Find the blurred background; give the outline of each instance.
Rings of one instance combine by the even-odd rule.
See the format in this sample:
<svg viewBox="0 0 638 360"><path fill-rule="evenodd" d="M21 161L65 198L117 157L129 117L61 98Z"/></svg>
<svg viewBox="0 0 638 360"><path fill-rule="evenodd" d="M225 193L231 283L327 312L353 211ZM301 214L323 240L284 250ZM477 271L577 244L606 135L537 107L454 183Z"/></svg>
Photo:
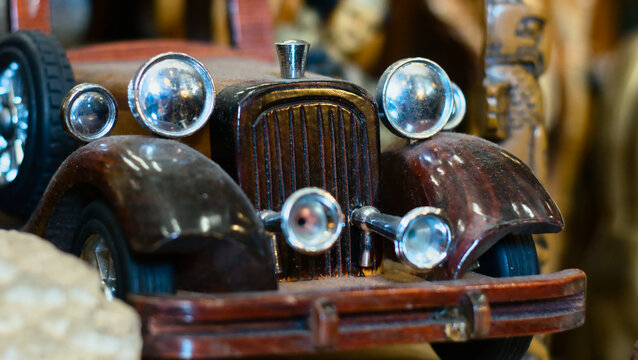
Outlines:
<svg viewBox="0 0 638 360"><path fill-rule="evenodd" d="M355 82L374 94L377 79L389 64L406 57L424 56L438 62L465 93L469 110L459 130L497 141L528 163L543 181L561 209L567 223L564 232L536 239L539 256L544 273L570 267L582 268L588 275L587 319L584 328L534 341L528 359L629 359L638 333L638 140L638 2L628 0L314 0L252 0L259 5L258 21L268 27L267 40L304 39L312 44L307 66L309 70ZM107 41L150 38L186 38L228 46L238 41L229 24L237 9L228 6L226 0L51 0L52 31L67 48ZM390 134L383 134L383 147L393 140ZM0 12L7 14L7 1L0 1ZM407 357L420 355L407 350ZM274 53L261 56L274 59ZM7 30L6 18L2 27Z"/></svg>

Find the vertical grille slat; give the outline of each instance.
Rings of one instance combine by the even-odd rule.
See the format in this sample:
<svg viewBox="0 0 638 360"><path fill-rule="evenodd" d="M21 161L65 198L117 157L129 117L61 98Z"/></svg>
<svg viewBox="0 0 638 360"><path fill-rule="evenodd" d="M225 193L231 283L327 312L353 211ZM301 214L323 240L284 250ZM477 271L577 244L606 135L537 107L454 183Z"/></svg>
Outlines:
<svg viewBox="0 0 638 360"><path fill-rule="evenodd" d="M336 155L336 141L334 121L334 111L331 109L329 109L330 139L329 144L331 148L331 168L333 177L332 182L332 186L330 190L332 194L339 203L342 204L339 193L338 188L338 177ZM338 263L336 264L338 276L342 276L342 258L342 250L341 246L342 242L341 241L332 248L330 252L336 252L336 258L338 259Z"/></svg>
<svg viewBox="0 0 638 360"><path fill-rule="evenodd" d="M278 116L275 111L273 114L274 131L275 139L274 143L275 147L275 152L277 168L276 174L277 174L278 195L279 203L283 203L284 199L284 186L285 186L283 178L284 176L282 162L282 154L280 133Z"/></svg>
<svg viewBox="0 0 638 360"><path fill-rule="evenodd" d="M271 166L272 162L270 148L269 144L268 121L263 121L263 133L264 151L265 159L264 163L266 186L266 190L267 206L269 209L273 209L272 198L272 193L271 180L272 182L271 173Z"/></svg>
<svg viewBox="0 0 638 360"><path fill-rule="evenodd" d="M346 129L344 117L342 108L338 108L338 113L340 137L340 144L339 148L340 152L339 156L340 156L342 164L342 173L343 184L341 187L343 190L343 199L347 206L344 208L349 209L350 198L349 189L351 173L349 172L348 165L348 153L346 145ZM348 274L352 274L351 260L352 258L352 246L351 241L341 242L341 244L346 254L346 259L345 263ZM347 234L350 234L350 223L346 221L345 230Z"/></svg>
<svg viewBox="0 0 638 360"><path fill-rule="evenodd" d="M265 111L252 123L252 162L254 178L254 189L244 189L253 194L258 210L272 209L280 210L283 203L290 194L301 187L314 186L323 188L330 192L340 204L345 214L349 213L353 207L370 203L370 158L368 152L368 136L365 118L354 109L335 103L322 102L321 104L291 104L275 107ZM337 244L323 256L308 256L292 251L282 238L278 237L279 252L284 271L283 278L289 280L304 280L318 277L355 276L361 275L357 260L361 233L356 227L352 227L347 223ZM264 154L259 154L260 149L264 150Z"/></svg>

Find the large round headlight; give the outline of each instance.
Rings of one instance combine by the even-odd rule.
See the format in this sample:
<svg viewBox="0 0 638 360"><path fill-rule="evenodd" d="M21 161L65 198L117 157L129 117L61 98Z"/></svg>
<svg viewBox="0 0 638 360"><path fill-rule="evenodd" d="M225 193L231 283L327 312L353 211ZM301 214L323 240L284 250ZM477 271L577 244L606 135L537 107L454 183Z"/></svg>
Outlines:
<svg viewBox="0 0 638 360"><path fill-rule="evenodd" d="M452 235L451 230L446 220L442 217L440 209L429 207L420 207L412 210L402 218L397 229L395 245L395 252L403 261L420 270L428 270L433 268L443 261L448 256L448 249L452 240Z"/></svg>
<svg viewBox="0 0 638 360"><path fill-rule="evenodd" d="M128 91L128 97L129 105L134 116L142 126L163 137L175 138L187 136L192 134L204 126L213 111L215 95L212 77L203 65L195 59L185 54L179 53L165 53L152 58L139 69L129 84Z"/></svg>
<svg viewBox="0 0 638 360"><path fill-rule="evenodd" d="M397 135L413 139L423 139L433 136L442 129L452 114L454 101L452 84L448 76L439 65L432 61L424 58L407 58L399 61L390 66L384 73L380 79L376 91L376 98L380 111L380 118L388 128Z"/></svg>

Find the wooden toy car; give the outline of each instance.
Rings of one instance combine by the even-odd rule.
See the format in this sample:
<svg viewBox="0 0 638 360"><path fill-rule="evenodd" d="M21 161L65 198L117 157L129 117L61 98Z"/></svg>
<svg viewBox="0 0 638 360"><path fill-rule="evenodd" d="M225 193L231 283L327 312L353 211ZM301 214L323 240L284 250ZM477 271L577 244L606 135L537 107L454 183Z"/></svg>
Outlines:
<svg viewBox="0 0 638 360"><path fill-rule="evenodd" d="M410 59L393 65L382 79L376 101L363 89L343 81L303 73L304 43L280 43L281 73L272 65L190 43L130 43L96 46L69 53L76 82L84 84L72 89L67 81L60 90L69 92L64 100L56 87L42 85L42 75L67 71L68 65L54 41L36 32L17 32L0 40L0 52L16 53L13 60L4 60L0 87L9 84L9 101L2 104L12 115L4 120L3 137L26 130L26 138L12 137L25 143L23 162L9 161L17 182L28 176L22 172L52 165L30 149L43 145L41 139L71 140L59 132L64 128L78 140L78 147L58 168L24 229L49 239L59 248L79 255L99 270L107 293L126 298L140 311L144 324L144 354L151 357L186 358L300 353L404 343L433 342L442 358L456 358L470 351L477 358L514 359L522 357L533 334L568 330L584 323L585 274L575 269L540 276L531 234L561 231L564 222L554 202L526 165L493 143L468 135L438 131L461 110L448 77L436 64L424 59ZM379 111L392 131L417 140L379 152ZM0 197L33 195L11 190L10 172L0 168L6 184L0 184ZM28 212L32 200L0 202L4 210L23 204ZM62 121L39 109L62 107ZM197 57L175 52L155 56L165 46ZM18 105L23 102L34 106L25 114ZM48 61L52 52L60 68Z"/></svg>

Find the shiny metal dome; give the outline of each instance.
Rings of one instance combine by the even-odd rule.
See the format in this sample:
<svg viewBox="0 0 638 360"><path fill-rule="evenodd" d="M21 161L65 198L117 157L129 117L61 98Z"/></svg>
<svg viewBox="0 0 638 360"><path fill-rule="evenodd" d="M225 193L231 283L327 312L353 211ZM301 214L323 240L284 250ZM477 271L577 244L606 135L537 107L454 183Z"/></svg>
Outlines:
<svg viewBox="0 0 638 360"><path fill-rule="evenodd" d="M443 261L448 255L448 251L452 241L452 235L451 230L446 220L442 217L440 209L428 207L420 207L412 210L401 219L397 233L397 237L395 245L395 250L398 256L407 263L418 269L425 270L432 269Z"/></svg>
<svg viewBox="0 0 638 360"><path fill-rule="evenodd" d="M90 142L101 138L107 135L112 130L117 118L117 104L113 96L108 90L101 86L94 84L84 83L76 86L69 91L62 104L62 120L63 126L67 133L77 139L84 142Z"/></svg>
<svg viewBox="0 0 638 360"><path fill-rule="evenodd" d="M378 84L376 93L377 101L381 111L381 119L388 128L397 135L413 139L424 139L432 136L442 129L450 117L453 109L453 91L450 79L440 66L430 60L422 58L410 58L396 62L385 71Z"/></svg>
<svg viewBox="0 0 638 360"><path fill-rule="evenodd" d="M215 94L213 81L209 73L199 61L185 54L177 53L164 53L153 58L140 68L129 84L128 98L132 113L142 126L161 136L173 138L188 136L200 129L207 121L213 111Z"/></svg>

